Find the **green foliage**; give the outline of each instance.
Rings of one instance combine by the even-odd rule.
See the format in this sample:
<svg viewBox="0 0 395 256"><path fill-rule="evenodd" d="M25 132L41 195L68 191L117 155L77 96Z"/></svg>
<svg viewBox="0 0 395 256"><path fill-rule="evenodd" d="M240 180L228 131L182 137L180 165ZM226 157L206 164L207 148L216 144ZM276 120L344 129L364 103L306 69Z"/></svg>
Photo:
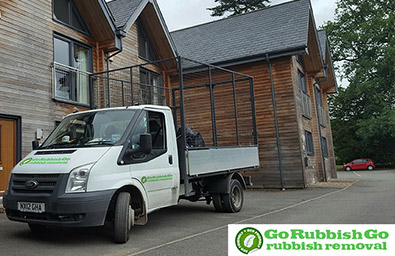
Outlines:
<svg viewBox="0 0 395 256"><path fill-rule="evenodd" d="M347 88L340 88L337 96L330 97L331 121L335 151L339 162L346 162L361 157L368 157L380 165L395 166L395 0L344 0L338 1L334 22L327 22L324 27L327 31L333 54L333 58L344 77L348 79L350 83Z"/></svg>
<svg viewBox="0 0 395 256"><path fill-rule="evenodd" d="M260 9L266 7L269 2L270 4L270 0L215 0L216 3L220 3L216 7L210 8L206 8L211 11L212 11L211 16L224 16L226 12L231 12L230 16L232 16Z"/></svg>

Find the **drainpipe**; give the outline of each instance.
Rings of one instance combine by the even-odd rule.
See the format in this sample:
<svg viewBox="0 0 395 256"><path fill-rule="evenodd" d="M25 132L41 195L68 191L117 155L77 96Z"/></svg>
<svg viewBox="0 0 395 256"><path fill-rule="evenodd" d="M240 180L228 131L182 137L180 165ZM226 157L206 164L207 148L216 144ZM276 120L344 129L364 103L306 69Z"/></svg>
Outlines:
<svg viewBox="0 0 395 256"><path fill-rule="evenodd" d="M322 138L321 127L320 123L319 118L318 104L316 98L316 88L315 86L320 84L320 81L317 79L315 79L313 84L313 88L314 92L315 100L316 113L318 128L319 134L319 138L321 149L321 154L323 170L324 182L327 182L327 175L326 170L324 153L323 148ZM321 94L322 96L322 91Z"/></svg>
<svg viewBox="0 0 395 256"><path fill-rule="evenodd" d="M281 183L281 189L284 190L285 190L285 186L284 181L282 164L281 147L280 143L278 126L277 115L276 105L274 89L272 71L272 65L269 59L269 55L267 53L266 56L266 60L268 64L269 68L270 77L271 87L272 101L274 113L274 117L276 136L277 149L279 164L280 175Z"/></svg>
<svg viewBox="0 0 395 256"><path fill-rule="evenodd" d="M126 34L125 32L121 30L117 30L115 34L116 34L116 47L118 47L120 49L114 53L108 56L109 52L106 52L106 60L105 58L106 64L107 82L107 91L108 99L107 106L108 108L111 107L110 94L110 88L109 69L109 60L113 57L120 53L123 49L122 38L126 36Z"/></svg>

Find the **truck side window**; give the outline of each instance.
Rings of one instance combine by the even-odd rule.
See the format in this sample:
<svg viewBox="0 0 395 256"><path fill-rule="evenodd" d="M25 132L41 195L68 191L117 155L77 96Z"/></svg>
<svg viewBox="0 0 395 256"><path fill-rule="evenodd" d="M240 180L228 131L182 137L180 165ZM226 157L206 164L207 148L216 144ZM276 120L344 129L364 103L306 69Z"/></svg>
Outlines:
<svg viewBox="0 0 395 256"><path fill-rule="evenodd" d="M166 148L165 124L164 115L161 113L156 112L152 112L150 111L148 115L149 117L149 131L152 137L152 147L153 151L158 151L165 150Z"/></svg>
<svg viewBox="0 0 395 256"><path fill-rule="evenodd" d="M145 115L139 122L137 125L137 128L133 134L131 140L132 140L132 144L131 148L133 149L137 149L139 146L140 138L140 134L145 133L149 132L148 131L147 121L147 117Z"/></svg>

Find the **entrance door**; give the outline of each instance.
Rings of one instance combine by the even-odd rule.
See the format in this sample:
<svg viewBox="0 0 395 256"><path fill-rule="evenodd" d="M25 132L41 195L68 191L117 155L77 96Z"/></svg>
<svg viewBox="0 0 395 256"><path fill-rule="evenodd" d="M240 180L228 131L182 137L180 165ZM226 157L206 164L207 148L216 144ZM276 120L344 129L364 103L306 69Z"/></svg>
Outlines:
<svg viewBox="0 0 395 256"><path fill-rule="evenodd" d="M16 121L14 120L0 119L0 197L7 188L9 176L12 169L16 163Z"/></svg>

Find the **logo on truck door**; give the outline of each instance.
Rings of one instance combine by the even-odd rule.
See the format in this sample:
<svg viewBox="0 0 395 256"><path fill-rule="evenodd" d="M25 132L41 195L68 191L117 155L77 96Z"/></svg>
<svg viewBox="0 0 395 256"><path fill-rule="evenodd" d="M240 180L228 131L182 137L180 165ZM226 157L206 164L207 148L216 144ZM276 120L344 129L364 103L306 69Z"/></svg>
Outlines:
<svg viewBox="0 0 395 256"><path fill-rule="evenodd" d="M143 176L141 179L141 181L143 184L149 182L164 181L168 180L172 180L173 175L172 174L168 174L166 175L150 176Z"/></svg>

